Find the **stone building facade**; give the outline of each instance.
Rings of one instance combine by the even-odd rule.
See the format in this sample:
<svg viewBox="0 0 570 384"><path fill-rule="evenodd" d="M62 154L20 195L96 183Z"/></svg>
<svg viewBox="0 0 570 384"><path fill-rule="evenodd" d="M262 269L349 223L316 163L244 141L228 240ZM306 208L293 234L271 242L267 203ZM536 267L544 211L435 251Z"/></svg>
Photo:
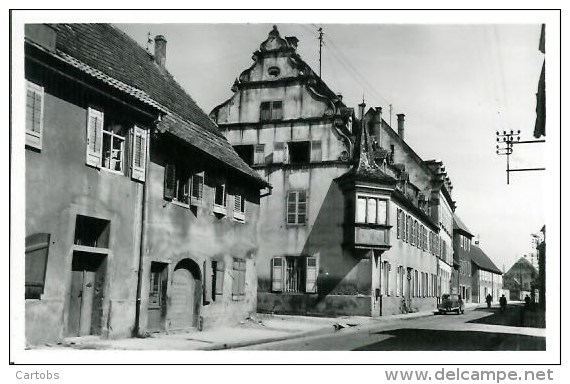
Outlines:
<svg viewBox="0 0 570 384"><path fill-rule="evenodd" d="M450 196L451 182L438 162L425 162L404 142L404 115L398 115L398 133L383 120L380 107L366 110L363 103L356 112L344 104L341 96L332 91L299 56L296 50L298 41L295 37L282 37L275 26L253 55L254 63L239 75L232 87L233 96L213 110L210 115L242 158L272 185L272 194L261 201L259 225L258 276L257 309L261 312L313 315L354 315L377 316L435 308L438 292L449 290L450 272L445 276L439 264L452 265L452 212L454 205ZM441 238L442 227L447 228L448 234Z"/></svg>
<svg viewBox="0 0 570 384"><path fill-rule="evenodd" d="M452 272L452 293L460 294L464 301L467 303L471 302L472 298L471 277L472 272L470 252L473 235L468 228L457 215L454 215L453 239L454 259L454 264L455 268Z"/></svg>
<svg viewBox="0 0 570 384"><path fill-rule="evenodd" d="M256 227L261 189L268 184L241 160L214 124L172 78L165 68L166 40L157 36L155 55L151 55L121 31L108 24L74 24L30 25L25 26L26 134L26 210L25 301L26 340L30 345L87 335L116 338L143 334L148 329L190 328L201 325L200 317L207 322L230 321L254 311L257 279L254 266L257 246ZM191 203L182 198L192 173L177 173L175 177L165 178L164 171L171 163L204 175L200 206L193 210ZM178 182L178 194L165 194L166 188L175 189L164 180ZM222 204L216 204L220 184L224 186Z"/></svg>

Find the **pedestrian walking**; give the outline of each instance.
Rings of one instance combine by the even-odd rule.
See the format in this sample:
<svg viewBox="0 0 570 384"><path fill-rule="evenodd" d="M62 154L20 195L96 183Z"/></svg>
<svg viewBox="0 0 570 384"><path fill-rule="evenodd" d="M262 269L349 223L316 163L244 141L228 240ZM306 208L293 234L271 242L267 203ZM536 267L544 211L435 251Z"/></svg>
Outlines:
<svg viewBox="0 0 570 384"><path fill-rule="evenodd" d="M501 311L504 312L506 308L507 302L507 300L504 294L503 294L499 300L500 304Z"/></svg>
<svg viewBox="0 0 570 384"><path fill-rule="evenodd" d="M489 293L486 297L487 308L491 308L492 297Z"/></svg>

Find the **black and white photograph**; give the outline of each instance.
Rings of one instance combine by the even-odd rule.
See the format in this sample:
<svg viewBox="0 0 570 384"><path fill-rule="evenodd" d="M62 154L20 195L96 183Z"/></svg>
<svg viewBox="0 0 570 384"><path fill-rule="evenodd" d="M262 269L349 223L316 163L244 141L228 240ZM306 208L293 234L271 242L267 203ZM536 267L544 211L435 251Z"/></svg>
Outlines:
<svg viewBox="0 0 570 384"><path fill-rule="evenodd" d="M305 363L438 364L552 364L560 359L561 287L560 19L558 10L385 11L350 12L114 11L18 11L11 13L11 125L10 346L14 363L238 363L255 363L247 356L262 356L261 362ZM533 374L517 380L541 379Z"/></svg>

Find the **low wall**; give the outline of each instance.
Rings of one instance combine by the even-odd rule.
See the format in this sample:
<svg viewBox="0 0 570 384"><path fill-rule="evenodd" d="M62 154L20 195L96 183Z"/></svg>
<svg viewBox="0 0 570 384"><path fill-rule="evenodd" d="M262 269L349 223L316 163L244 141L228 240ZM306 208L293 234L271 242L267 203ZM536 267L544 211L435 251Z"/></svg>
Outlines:
<svg viewBox="0 0 570 384"><path fill-rule="evenodd" d="M355 315L356 316L371 316L371 297L362 295L328 295L324 297L319 297L319 295L301 294L282 294L276 293L258 292L257 309L258 313L267 313L329 317Z"/></svg>

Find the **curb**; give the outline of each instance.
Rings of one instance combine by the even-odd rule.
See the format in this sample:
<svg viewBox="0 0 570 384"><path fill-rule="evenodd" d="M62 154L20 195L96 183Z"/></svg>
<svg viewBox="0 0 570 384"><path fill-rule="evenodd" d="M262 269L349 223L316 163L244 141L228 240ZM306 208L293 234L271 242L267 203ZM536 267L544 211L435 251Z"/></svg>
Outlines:
<svg viewBox="0 0 570 384"><path fill-rule="evenodd" d="M330 325L328 326L314 330L290 335L238 342L220 343L202 348L198 348L197 350L211 351L218 350L226 350L270 343L275 342L291 340L307 337L324 335L329 334L335 334L339 331L333 329ZM366 324L350 328L343 328L348 332L365 331L378 326L385 322L399 320L408 320L426 317L433 316L433 312L417 312L414 314L408 314L403 317L397 318L395 316L387 316L383 318L371 318L370 322Z"/></svg>

